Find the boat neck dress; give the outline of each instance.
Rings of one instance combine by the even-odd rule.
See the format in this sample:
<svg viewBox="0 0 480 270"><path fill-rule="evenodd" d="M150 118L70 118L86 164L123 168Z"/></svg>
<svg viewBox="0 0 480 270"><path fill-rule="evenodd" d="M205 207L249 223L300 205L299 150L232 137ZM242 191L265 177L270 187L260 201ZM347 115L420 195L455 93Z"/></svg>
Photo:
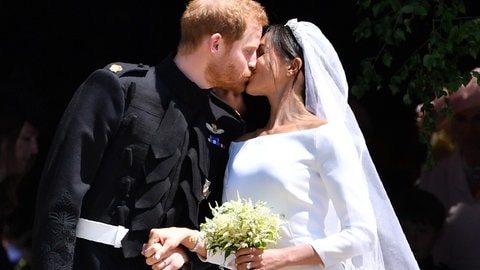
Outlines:
<svg viewBox="0 0 480 270"><path fill-rule="evenodd" d="M229 150L230 155L225 174L223 201L237 200L239 194L241 198L250 198L253 202L264 201L272 210L283 218L285 222L281 227L281 238L275 247L279 248L309 243L325 262L325 268L320 265L286 267L281 269L355 269L355 256L370 251L375 241L376 224L369 196L366 182L355 146L344 128L328 123L312 129L260 136L244 141L232 142Z"/></svg>

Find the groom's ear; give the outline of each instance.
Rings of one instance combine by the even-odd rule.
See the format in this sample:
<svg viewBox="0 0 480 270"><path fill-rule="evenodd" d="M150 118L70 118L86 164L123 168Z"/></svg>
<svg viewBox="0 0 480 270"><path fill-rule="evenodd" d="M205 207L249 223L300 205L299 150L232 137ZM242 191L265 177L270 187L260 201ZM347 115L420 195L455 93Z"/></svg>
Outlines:
<svg viewBox="0 0 480 270"><path fill-rule="evenodd" d="M213 53L214 53L218 52L220 44L222 41L223 36L219 33L214 33L216 34L213 34L209 37L208 42L209 50Z"/></svg>

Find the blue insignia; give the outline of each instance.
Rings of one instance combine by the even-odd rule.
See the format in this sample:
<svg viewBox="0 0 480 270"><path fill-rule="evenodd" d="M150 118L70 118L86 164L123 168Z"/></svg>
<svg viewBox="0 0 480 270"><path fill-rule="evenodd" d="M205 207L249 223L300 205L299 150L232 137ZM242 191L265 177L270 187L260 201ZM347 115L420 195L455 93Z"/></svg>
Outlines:
<svg viewBox="0 0 480 270"><path fill-rule="evenodd" d="M222 148L226 148L224 147L226 146L221 143L219 138L215 136L211 135L210 135L208 139L209 142Z"/></svg>

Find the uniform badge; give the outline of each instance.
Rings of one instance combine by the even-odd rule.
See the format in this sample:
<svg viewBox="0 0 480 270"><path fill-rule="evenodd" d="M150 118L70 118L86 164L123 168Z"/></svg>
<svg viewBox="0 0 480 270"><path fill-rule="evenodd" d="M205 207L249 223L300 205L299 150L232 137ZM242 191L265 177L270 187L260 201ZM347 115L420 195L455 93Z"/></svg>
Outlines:
<svg viewBox="0 0 480 270"><path fill-rule="evenodd" d="M216 124L212 123L213 124L206 123L206 126L209 131L213 133L208 137L208 141L213 144L218 146L222 148L225 148L225 145L222 144L220 140L216 135L224 133L224 131L223 129L219 129Z"/></svg>
<svg viewBox="0 0 480 270"><path fill-rule="evenodd" d="M206 123L206 127L214 134L220 134L224 133L224 130L223 129L219 129L216 124L212 123L213 124Z"/></svg>
<svg viewBox="0 0 480 270"><path fill-rule="evenodd" d="M225 145L222 143L221 143L219 138L213 135L210 135L208 138L208 140L209 142L222 148L225 148Z"/></svg>
<svg viewBox="0 0 480 270"><path fill-rule="evenodd" d="M206 178L205 184L203 186L202 195L203 193L203 198L206 199L210 194L211 193L209 189L211 182L207 179Z"/></svg>
<svg viewBox="0 0 480 270"><path fill-rule="evenodd" d="M109 68L109 70L115 73L119 72L123 70L122 66L117 64L112 64Z"/></svg>

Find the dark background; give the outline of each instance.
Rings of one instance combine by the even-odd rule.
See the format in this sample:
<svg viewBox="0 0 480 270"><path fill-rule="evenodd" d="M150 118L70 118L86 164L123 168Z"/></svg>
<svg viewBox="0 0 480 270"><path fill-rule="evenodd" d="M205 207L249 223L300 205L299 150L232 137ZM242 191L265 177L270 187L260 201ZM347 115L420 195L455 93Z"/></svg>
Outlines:
<svg viewBox="0 0 480 270"><path fill-rule="evenodd" d="M41 153L33 179L24 184L25 193L32 201L45 155L59 119L74 91L91 72L112 62L121 61L154 65L176 47L179 35L179 20L187 1L183 0L167 1L62 1L56 0L31 3L27 1L10 1L2 3L0 9L2 48L1 53L2 99L7 101L7 96L14 96L21 100L32 99L41 105L45 121L45 129L41 138ZM386 91L372 91L357 102L355 107L373 158L388 191L395 190L411 184L417 177L424 158L424 146L420 144L416 136L414 107L403 105L400 96L392 96ZM351 84L359 72L359 61L368 54L368 46L355 43L351 32L360 19L356 13L355 1L309 1L303 0L289 1L265 0L260 2L266 7L271 23L284 23L291 18L310 21L319 26L336 48Z"/></svg>

